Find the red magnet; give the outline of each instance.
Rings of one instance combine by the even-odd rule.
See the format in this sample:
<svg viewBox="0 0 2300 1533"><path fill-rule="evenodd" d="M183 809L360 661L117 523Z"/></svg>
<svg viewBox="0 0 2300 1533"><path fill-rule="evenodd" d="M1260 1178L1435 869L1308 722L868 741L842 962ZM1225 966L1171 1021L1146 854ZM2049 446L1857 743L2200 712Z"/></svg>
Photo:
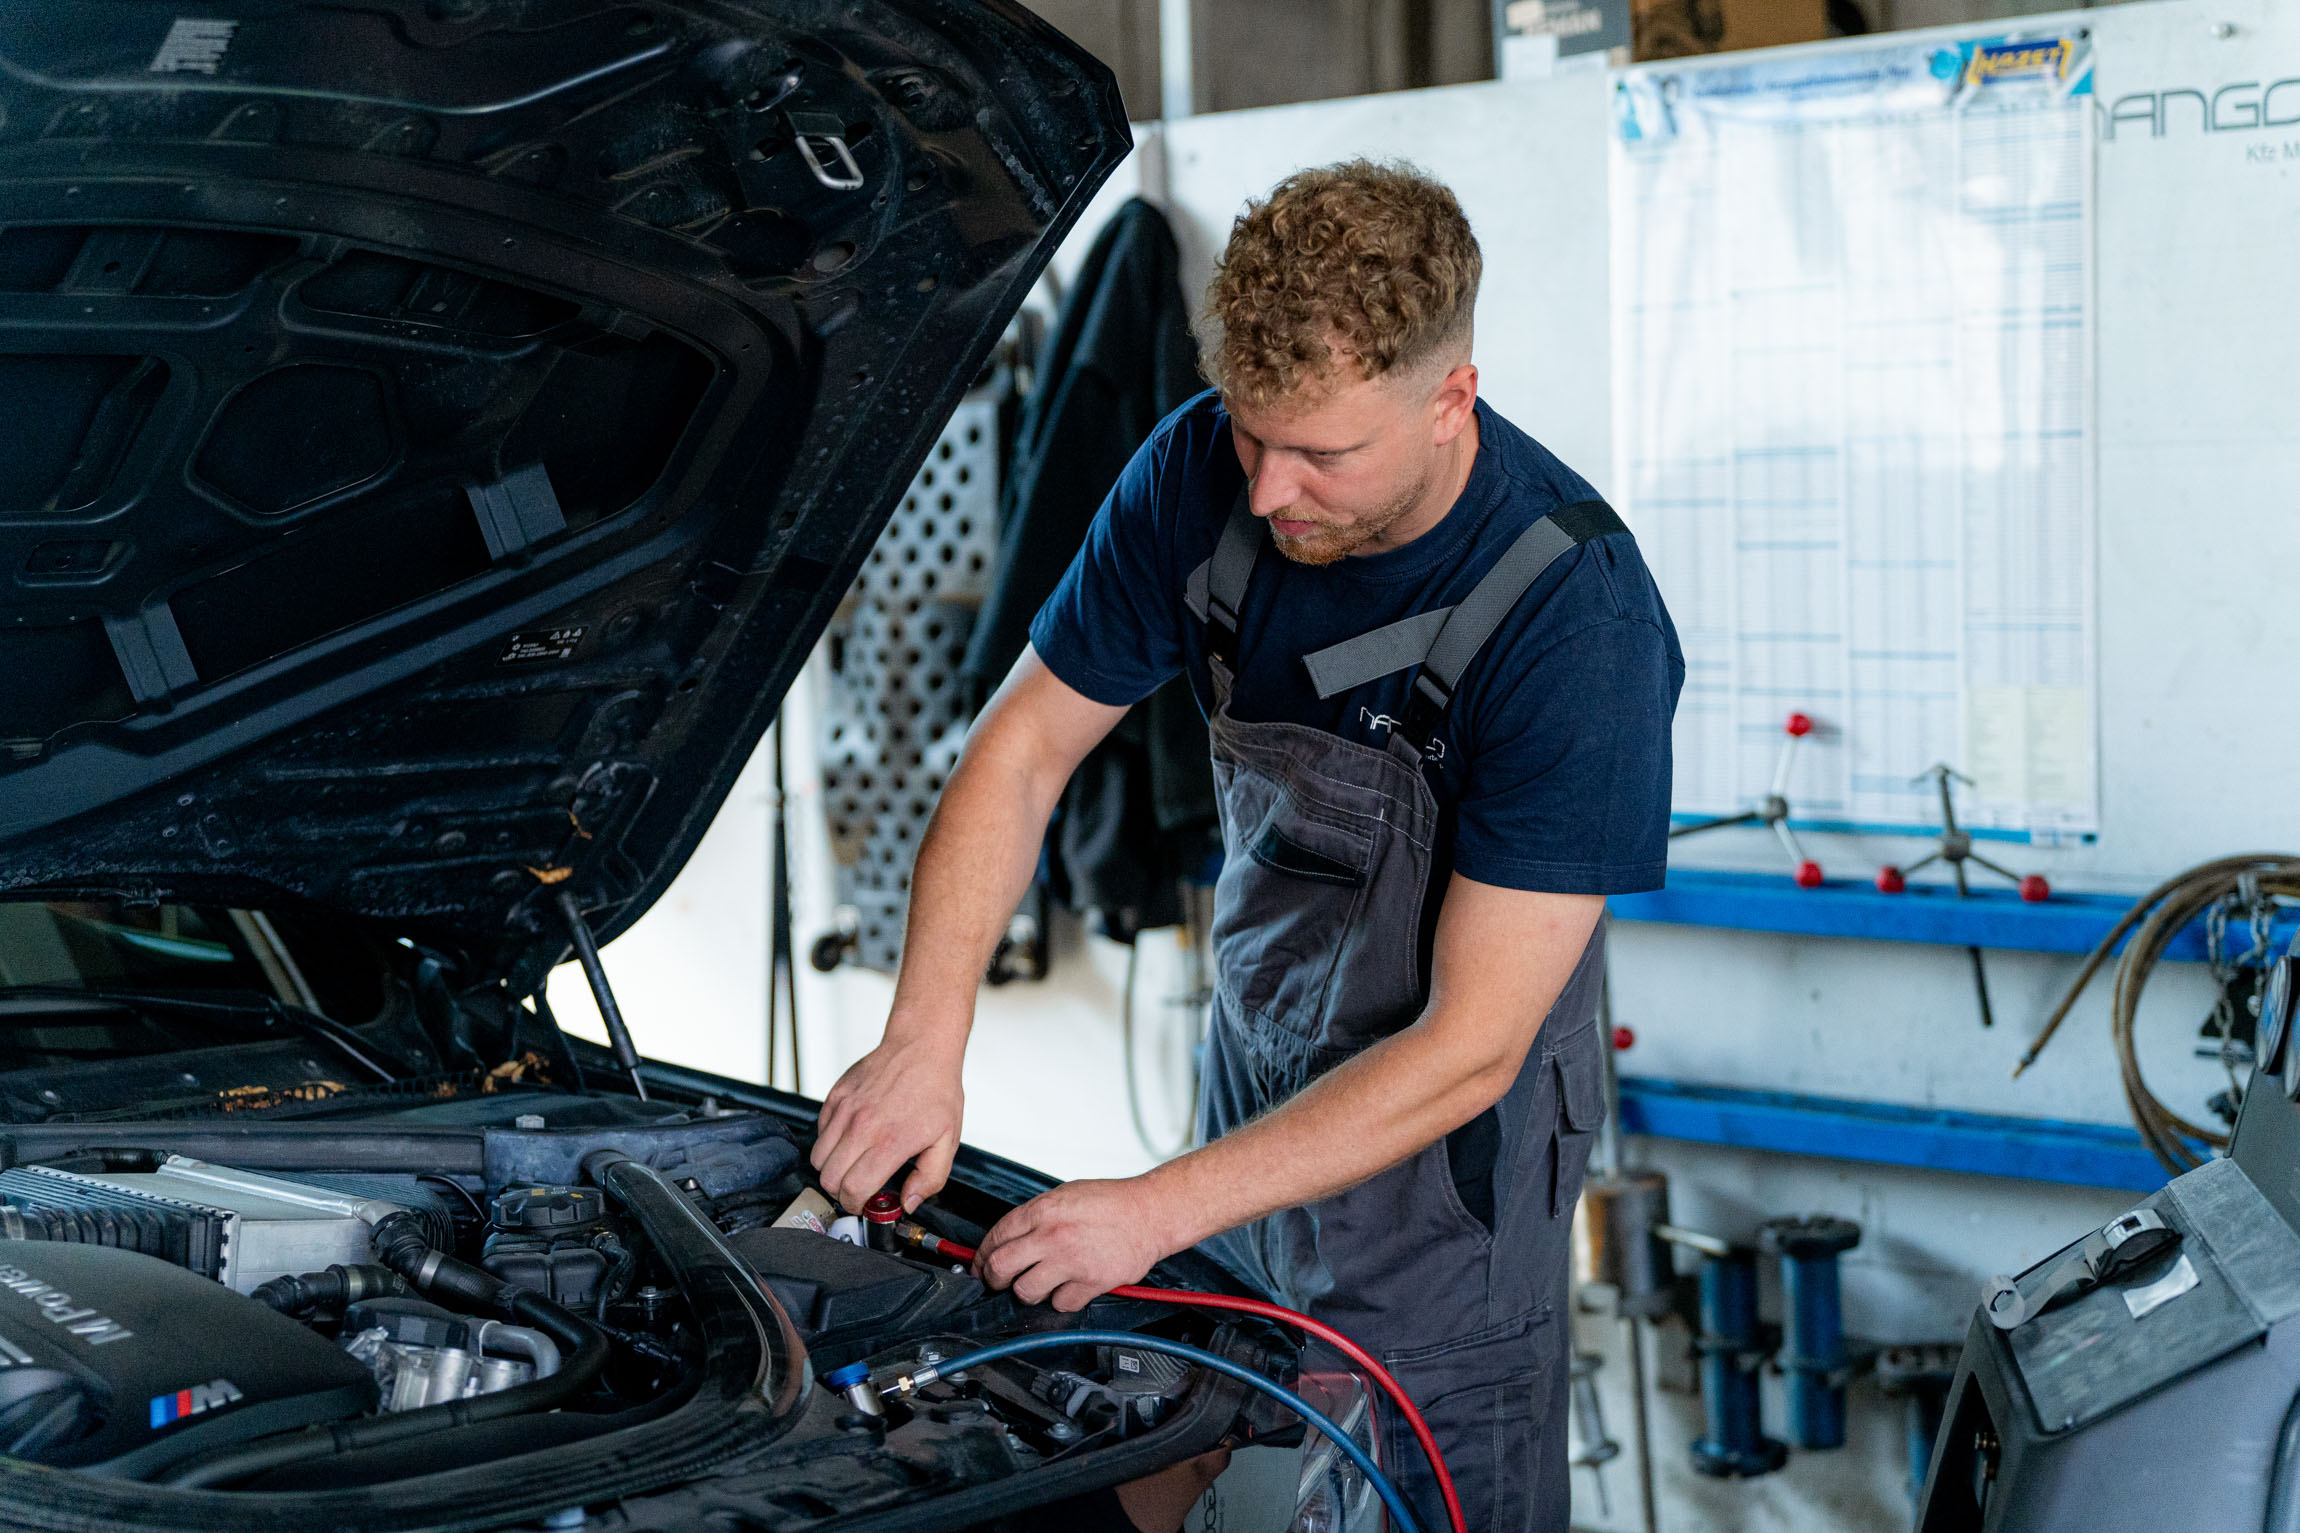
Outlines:
<svg viewBox="0 0 2300 1533"><path fill-rule="evenodd" d="M1814 726L1814 721L1808 714L1796 712L1789 715L1785 724L1785 732L1792 737L1802 738L1810 734Z"/></svg>
<svg viewBox="0 0 2300 1533"><path fill-rule="evenodd" d="M1633 1030L1626 1026L1613 1027L1611 1040L1613 1049L1617 1052L1627 1051L1634 1046L1636 1039Z"/></svg>
<svg viewBox="0 0 2300 1533"><path fill-rule="evenodd" d="M2019 893L2023 901L2033 903L2042 902L2050 899L2051 891L2048 881L2043 876L2031 874L2022 878L2019 884Z"/></svg>
<svg viewBox="0 0 2300 1533"><path fill-rule="evenodd" d="M1905 892L1907 885L1905 876L1902 870L1895 866L1887 865L1879 868L1874 880L1875 886L1879 892L1887 894L1897 894Z"/></svg>
<svg viewBox="0 0 2300 1533"><path fill-rule="evenodd" d="M1799 888L1812 889L1820 887L1823 882L1823 873L1821 867L1816 861L1806 860L1798 865L1795 875L1795 882Z"/></svg>

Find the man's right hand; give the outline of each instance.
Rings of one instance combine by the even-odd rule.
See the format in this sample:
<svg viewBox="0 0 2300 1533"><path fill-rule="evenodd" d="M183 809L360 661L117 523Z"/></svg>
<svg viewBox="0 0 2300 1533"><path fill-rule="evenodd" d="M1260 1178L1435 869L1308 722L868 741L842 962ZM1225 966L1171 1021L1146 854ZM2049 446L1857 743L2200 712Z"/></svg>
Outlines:
<svg viewBox="0 0 2300 1533"><path fill-rule="evenodd" d="M932 1041L885 1041L848 1068L825 1097L811 1158L823 1188L850 1212L858 1212L907 1161L916 1161L899 1194L908 1213L946 1184L960 1136L964 1102L961 1081L962 1037L955 1048Z"/></svg>

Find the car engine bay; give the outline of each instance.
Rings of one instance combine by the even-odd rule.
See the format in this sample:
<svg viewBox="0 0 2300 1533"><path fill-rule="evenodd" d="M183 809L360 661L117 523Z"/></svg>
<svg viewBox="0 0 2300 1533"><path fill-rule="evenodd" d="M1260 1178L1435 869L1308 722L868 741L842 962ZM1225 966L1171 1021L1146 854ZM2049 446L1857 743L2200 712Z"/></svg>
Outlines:
<svg viewBox="0 0 2300 1533"><path fill-rule="evenodd" d="M164 1490L232 1492L207 1506L279 1505L376 1526L436 1524L443 1497L504 1499L470 1525L490 1525L615 1494L631 1527L689 1527L714 1506L743 1528L960 1528L1142 1473L1225 1443L1285 1435L1295 1424L1235 1383L1152 1351L1088 1344L1006 1359L897 1397L846 1379L887 1380L1000 1339L1088 1324L1190 1343L1287 1380L1300 1359L1278 1329L1119 1300L1074 1317L1024 1307L926 1248L977 1239L1002 1206L995 1195L958 1185L920 1209L906 1242L887 1218L855 1244L823 1231L794 1111L679 1100L659 1082L656 1102L523 1091L455 1105L497 1108L501 1122L439 1126L359 1122L47 1124L0 1130L12 1160L0 1188L0 1507L34 1474L43 1500L136 1484L107 1514L133 1526L250 1526L187 1515ZM1220 1274L1183 1260L1165 1276L1214 1287ZM554 1108L578 1120L614 1115L653 1121L556 1126Z"/></svg>

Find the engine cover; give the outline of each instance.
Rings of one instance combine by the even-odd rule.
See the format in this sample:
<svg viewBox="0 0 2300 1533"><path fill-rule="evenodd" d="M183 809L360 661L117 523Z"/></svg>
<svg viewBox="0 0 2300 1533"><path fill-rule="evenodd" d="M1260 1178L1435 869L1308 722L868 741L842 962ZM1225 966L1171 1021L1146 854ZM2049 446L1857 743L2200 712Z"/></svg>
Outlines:
<svg viewBox="0 0 2300 1533"><path fill-rule="evenodd" d="M374 1406L377 1389L368 1368L302 1325L215 1282L152 1256L112 1247L27 1240L0 1240L0 1431L23 1459L138 1479L190 1455L253 1437L358 1414Z"/></svg>

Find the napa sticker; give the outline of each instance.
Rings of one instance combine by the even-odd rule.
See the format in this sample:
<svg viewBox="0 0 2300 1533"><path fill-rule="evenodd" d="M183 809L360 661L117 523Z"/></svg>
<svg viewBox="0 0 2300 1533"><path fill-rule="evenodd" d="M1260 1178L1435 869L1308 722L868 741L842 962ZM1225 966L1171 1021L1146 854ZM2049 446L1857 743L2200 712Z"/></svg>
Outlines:
<svg viewBox="0 0 2300 1533"><path fill-rule="evenodd" d="M240 1402L244 1397L242 1391L229 1380L219 1379L211 1382L155 1397L149 1403L150 1429L158 1430L176 1421Z"/></svg>

